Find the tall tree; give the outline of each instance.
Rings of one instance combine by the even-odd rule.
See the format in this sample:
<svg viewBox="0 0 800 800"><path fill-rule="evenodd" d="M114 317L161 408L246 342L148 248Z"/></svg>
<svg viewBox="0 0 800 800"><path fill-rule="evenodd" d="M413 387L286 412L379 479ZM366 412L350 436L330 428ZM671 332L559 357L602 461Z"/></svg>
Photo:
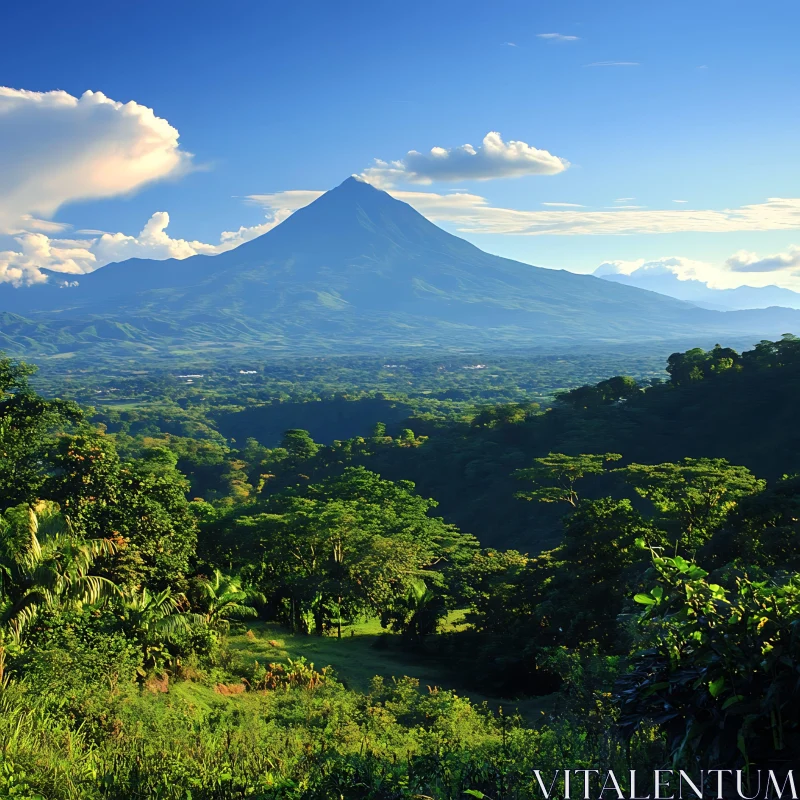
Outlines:
<svg viewBox="0 0 800 800"><path fill-rule="evenodd" d="M577 482L588 475L598 475L604 472L606 463L619 460L622 456L614 453L594 454L583 454L572 456L556 453L551 453L546 456L534 459L534 466L517 470L514 474L516 478L533 483L535 488L518 492L516 496L522 499L549 503L556 502L565 502L576 508L580 499L576 490Z"/></svg>
<svg viewBox="0 0 800 800"><path fill-rule="evenodd" d="M617 470L640 496L649 500L661 514L665 525L670 528L674 547L692 553L713 534L741 498L757 493L765 488L765 482L755 477L746 467L734 465L723 459L685 458L680 462L651 465L633 464Z"/></svg>

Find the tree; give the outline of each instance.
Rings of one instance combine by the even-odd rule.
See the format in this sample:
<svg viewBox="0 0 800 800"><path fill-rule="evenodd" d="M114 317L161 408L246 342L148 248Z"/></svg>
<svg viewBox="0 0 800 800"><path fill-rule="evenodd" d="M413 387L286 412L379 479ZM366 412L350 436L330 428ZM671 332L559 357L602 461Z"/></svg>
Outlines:
<svg viewBox="0 0 800 800"><path fill-rule="evenodd" d="M724 348L717 344L711 351L705 351L700 348L695 348L682 353L675 353L669 356L666 370L670 375L672 384L679 386L713 377L734 368L738 368L740 357L737 351L730 348Z"/></svg>
<svg viewBox="0 0 800 800"><path fill-rule="evenodd" d="M243 589L239 578L224 575L220 570L215 570L213 578L199 580L200 598L200 607L204 620L211 628L224 631L228 631L231 620L239 620L257 617L257 612L252 603L257 602L265 602L263 595L252 590Z"/></svg>
<svg viewBox="0 0 800 800"><path fill-rule="evenodd" d="M573 646L596 641L604 648L613 649L618 645L618 617L623 612L627 597L639 581L649 558L648 546L659 546L663 541L663 535L638 512L627 499L618 500L608 497L592 501L582 500L574 512L564 518L563 543L553 551L545 572L547 578L535 613L543 620L542 626L559 631L556 642Z"/></svg>
<svg viewBox="0 0 800 800"><path fill-rule="evenodd" d="M521 423L533 417L539 409L539 403L507 403L496 405L479 407L478 412L471 422L472 427L479 428L492 428L503 425L512 425Z"/></svg>
<svg viewBox="0 0 800 800"><path fill-rule="evenodd" d="M35 367L24 362L0 357L0 482L4 506L0 510L23 503L32 504L41 497L41 489L47 475L46 454L55 432L67 425L81 421L82 413L75 403L59 400L46 400L29 388L28 379L35 371Z"/></svg>
<svg viewBox="0 0 800 800"><path fill-rule="evenodd" d="M399 446L407 447L411 447L415 446L417 441L414 432L410 429L403 429L396 441Z"/></svg>
<svg viewBox="0 0 800 800"><path fill-rule="evenodd" d="M140 459L122 463L110 436L92 432L60 437L52 454L53 473L45 487L49 497L54 498L69 516L76 531L89 538L106 535L118 538L124 545L115 557L104 564L107 575L117 583L134 587L146 582L151 588L180 587L184 585L190 557L195 553L197 524L186 497L188 482L176 468L176 456L164 447L147 448Z"/></svg>
<svg viewBox="0 0 800 800"><path fill-rule="evenodd" d="M86 604L94 604L116 592L116 587L108 580L91 572L96 560L114 553L116 548L109 539L83 540L74 533L68 522L52 504L42 503L35 509L22 505L9 510L0 517L0 627L9 631L13 638L19 639L26 628L42 609L79 608Z"/></svg>
<svg viewBox="0 0 800 800"><path fill-rule="evenodd" d="M561 402L576 408L590 408L626 400L636 395L641 391L638 384L634 378L627 376L617 376L600 382L595 385L586 385L564 392L557 393L556 397Z"/></svg>
<svg viewBox="0 0 800 800"><path fill-rule="evenodd" d="M409 481L390 482L363 468L346 468L343 473L307 487L301 494L292 489L270 499L266 513L240 520L239 525L259 556L260 566L249 569L248 576L271 600L273 607L296 629L303 627L303 615L312 614L314 631L321 634L331 620L366 612L379 615L392 608L397 599L405 596L412 580L423 575L432 587L444 584L443 573L461 560L461 552L474 547L474 540L459 533L454 527L427 513L436 503L418 496Z"/></svg>
<svg viewBox="0 0 800 800"><path fill-rule="evenodd" d="M544 457L534 459L534 466L516 470L514 476L519 479L534 483L534 489L518 492L515 497L527 500L537 500L541 502L565 502L576 508L579 500L575 487L577 481L588 475L602 474L605 470L604 465L609 462L619 460L622 456L614 453L596 454L584 454L572 456L556 453L551 453Z"/></svg>
<svg viewBox="0 0 800 800"><path fill-rule="evenodd" d="M409 583L406 595L390 611L384 612L382 620L383 625L400 631L403 637L413 646L421 645L426 636L435 633L439 622L446 613L446 608L442 597L431 590L422 578L414 578Z"/></svg>
<svg viewBox="0 0 800 800"><path fill-rule="evenodd" d="M705 549L716 565L732 564L740 568L746 568L752 574L759 570L774 575L778 570L796 572L800 570L800 476L784 476L783 480L756 494L742 498Z"/></svg>
<svg viewBox="0 0 800 800"><path fill-rule="evenodd" d="M786 332L779 341L762 340L753 349L742 354L742 363L745 368L770 369L800 363L800 337Z"/></svg>
<svg viewBox="0 0 800 800"><path fill-rule="evenodd" d="M127 633L138 643L144 667L157 667L170 655L166 645L176 635L186 632L192 622L203 622L202 616L187 613L183 610L187 605L186 598L180 594L173 594L169 587L153 594L146 587L138 591L129 591L124 594L120 606L120 613L122 624ZM144 678L144 670L139 670L140 677Z"/></svg>
<svg viewBox="0 0 800 800"><path fill-rule="evenodd" d="M262 515L254 520L259 530L261 565L254 570L252 577L268 596L288 599L293 627L302 628L302 616L312 613L315 632L321 635L335 611L337 617L355 615L369 609L375 613L388 603L395 592L403 591L406 584L429 560L429 553L411 537L389 539L376 528L369 510L352 501L293 498L281 515Z"/></svg>
<svg viewBox="0 0 800 800"><path fill-rule="evenodd" d="M285 432L280 446L286 450L293 458L300 460L306 460L314 456L319 449L319 445L313 441L308 431L300 429L290 429Z"/></svg>
<svg viewBox="0 0 800 800"><path fill-rule="evenodd" d="M641 497L648 499L664 517L664 522L672 529L672 539L677 552L680 547L692 554L719 527L741 498L757 493L764 488L765 482L755 477L746 467L733 465L724 459L686 458L680 462L651 465L633 464L617 470Z"/></svg>

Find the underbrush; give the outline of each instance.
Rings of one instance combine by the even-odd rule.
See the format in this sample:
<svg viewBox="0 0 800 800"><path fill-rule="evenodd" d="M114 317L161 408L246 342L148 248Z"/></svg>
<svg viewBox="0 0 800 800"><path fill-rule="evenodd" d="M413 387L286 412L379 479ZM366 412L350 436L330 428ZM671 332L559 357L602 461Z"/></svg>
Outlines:
<svg viewBox="0 0 800 800"><path fill-rule="evenodd" d="M376 678L367 694L347 690L334 678L303 665L287 664L261 683L270 688L227 693L206 681L178 681L164 691L135 685L87 686L81 697L74 696L69 711L14 684L2 692L0 722L0 751L3 761L0 782L2 796L64 800L83 798L158 798L162 800L232 800L236 798L320 798L373 798L377 800L425 796L439 800L461 799L468 788L492 797L529 798L538 794L533 769L594 767L599 763L620 769L629 768L625 752L610 730L587 730L565 719L551 720L537 728L525 727L520 718L493 712L450 691L422 690L413 678L386 681ZM633 762L647 763L659 742L639 737L632 752Z"/></svg>

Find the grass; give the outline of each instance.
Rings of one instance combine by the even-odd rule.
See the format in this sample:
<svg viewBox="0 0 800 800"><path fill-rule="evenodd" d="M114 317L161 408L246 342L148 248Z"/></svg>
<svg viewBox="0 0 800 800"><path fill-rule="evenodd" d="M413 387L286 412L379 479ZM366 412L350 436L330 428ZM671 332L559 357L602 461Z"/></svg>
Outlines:
<svg viewBox="0 0 800 800"><path fill-rule="evenodd" d="M247 664L257 661L262 664L302 657L319 668L326 666L332 667L338 679L350 689L363 692L368 691L373 676L381 676L385 678L408 676L418 679L423 691L427 686L453 690L476 703L486 702L491 707L516 708L526 719L533 720L552 707L553 697L528 698L521 700L498 700L473 691L436 660L401 648L399 635L386 633L376 618L368 621L342 625L342 637L291 634L278 625L260 622L253 623L250 629L251 635L244 634L232 635L229 641L230 648ZM444 621L442 631L458 630L463 623L463 611L452 611ZM374 646L381 634L387 637L387 646L380 649Z"/></svg>

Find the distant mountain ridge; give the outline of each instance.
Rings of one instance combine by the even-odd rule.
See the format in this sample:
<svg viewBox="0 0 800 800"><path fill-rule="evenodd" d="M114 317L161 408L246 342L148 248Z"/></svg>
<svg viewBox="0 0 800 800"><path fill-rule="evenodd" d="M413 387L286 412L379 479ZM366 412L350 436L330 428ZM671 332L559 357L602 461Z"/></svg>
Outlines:
<svg viewBox="0 0 800 800"><path fill-rule="evenodd" d="M728 289L713 289L702 281L694 279L682 280L672 271L661 268L651 269L645 266L629 274L603 271L602 267L595 271L595 275L606 280L655 292L688 302L703 308L728 311L732 310L763 309L775 306L796 309L800 309L800 293L774 285L763 287L744 286Z"/></svg>
<svg viewBox="0 0 800 800"><path fill-rule="evenodd" d="M138 347L157 350L191 347L194 352L245 346L287 351L298 349L343 352L409 347L521 346L551 342L620 342L731 333L769 336L800 328L800 312L781 309L725 314L701 309L676 299L592 276L540 268L489 254L434 225L410 206L358 179L350 178L262 236L223 254L162 261L135 259L108 265L88 275L68 277L79 285L60 288L58 278L23 290L0 285L0 308L17 316L0 318L0 341L8 350L62 352L109 342L132 353Z"/></svg>

